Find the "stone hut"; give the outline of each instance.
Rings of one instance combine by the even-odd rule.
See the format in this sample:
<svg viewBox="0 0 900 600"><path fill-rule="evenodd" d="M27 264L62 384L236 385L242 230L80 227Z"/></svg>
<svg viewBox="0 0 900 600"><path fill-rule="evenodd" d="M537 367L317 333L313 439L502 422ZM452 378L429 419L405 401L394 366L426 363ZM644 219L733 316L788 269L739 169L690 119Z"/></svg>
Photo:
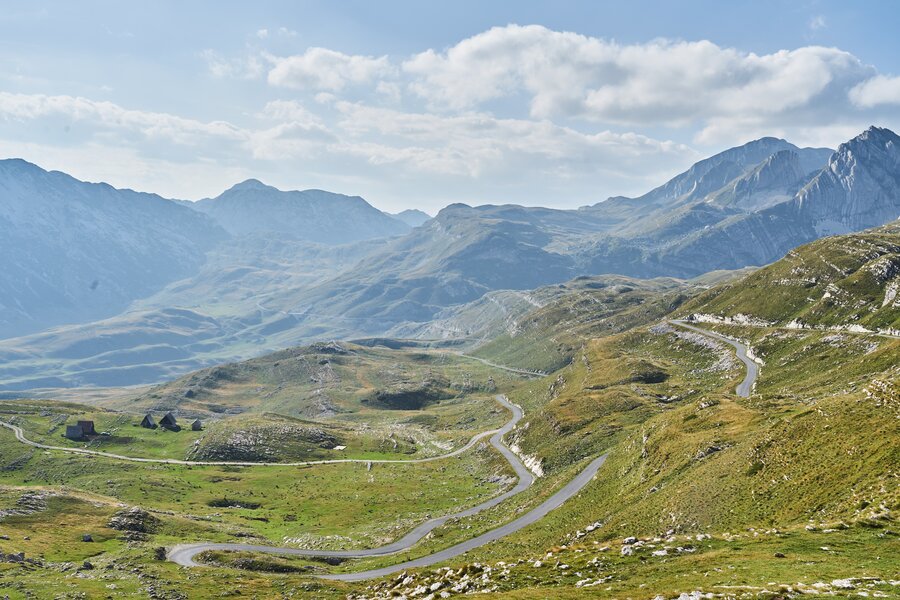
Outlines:
<svg viewBox="0 0 900 600"><path fill-rule="evenodd" d="M76 425L66 425L65 437L72 440L80 440L84 438L84 432L81 426L76 424Z"/></svg>
<svg viewBox="0 0 900 600"><path fill-rule="evenodd" d="M201 431L202 429L202 423L200 419L196 419L192 422L191 427L192 431Z"/></svg>
<svg viewBox="0 0 900 600"><path fill-rule="evenodd" d="M140 424L141 427L153 429L157 427L157 424L151 414L149 413L145 415Z"/></svg>
<svg viewBox="0 0 900 600"><path fill-rule="evenodd" d="M81 427L84 435L96 435L94 423L92 420L78 420L77 425Z"/></svg>
<svg viewBox="0 0 900 600"><path fill-rule="evenodd" d="M175 416L171 412L167 412L160 420L159 424L163 427L169 429L174 429L178 428L177 422Z"/></svg>

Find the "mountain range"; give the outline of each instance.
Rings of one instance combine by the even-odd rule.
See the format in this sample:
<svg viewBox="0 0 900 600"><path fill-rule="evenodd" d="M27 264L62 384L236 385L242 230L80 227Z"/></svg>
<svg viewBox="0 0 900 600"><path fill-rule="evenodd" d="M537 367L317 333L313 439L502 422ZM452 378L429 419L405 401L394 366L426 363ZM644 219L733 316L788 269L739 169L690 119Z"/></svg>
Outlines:
<svg viewBox="0 0 900 600"><path fill-rule="evenodd" d="M3 258L0 273L0 337L10 337L64 323L89 321L122 312L133 300L150 295L168 283L183 278L196 271L205 262L205 252L227 238L227 233L210 218L156 195L116 189L106 184L85 183L60 172L49 172L22 160L0 160L0 254Z"/></svg>
<svg viewBox="0 0 900 600"><path fill-rule="evenodd" d="M525 291L587 275L693 278L711 271L769 264L799 245L827 235L862 230L889 222L900 216L900 137L886 129L872 127L833 150L799 147L777 138L763 138L706 158L664 184L637 198L614 197L576 210L500 205L451 204L432 217L411 211L389 216L358 198L316 190L285 192L250 179L216 197L191 204L80 181L18 161L0 162L0 226L14 266L0 277L0 336L32 335L0 341L2 387L22 389L36 386L151 382L200 366L241 358L317 338L349 339L401 333L426 338L436 336L432 322L454 321L454 313L480 302L522 302L517 296L491 294L500 290ZM464 334L454 343L472 343Z"/></svg>
<svg viewBox="0 0 900 600"><path fill-rule="evenodd" d="M587 274L618 274L636 277L695 277L709 271L767 265L798 245L831 233L842 233L880 225L900 216L900 187L898 163L900 140L893 132L873 127L833 151L798 148L781 139L763 138L705 160L640 198L616 198L574 211L514 206L485 206L449 205L421 228L384 245L349 270L322 284L303 290L283 290L271 300L275 309L293 312L317 329L330 319L336 332L351 330L360 335L375 334L408 321L430 321L442 308L475 300L488 291L502 289L530 289Z"/></svg>
<svg viewBox="0 0 900 600"><path fill-rule="evenodd" d="M337 194L320 190L282 191L251 178L234 186L217 197L187 204L192 208L208 215L232 235L269 234L328 245L336 245L406 233L411 227L404 219L391 216L376 209L360 197Z"/></svg>

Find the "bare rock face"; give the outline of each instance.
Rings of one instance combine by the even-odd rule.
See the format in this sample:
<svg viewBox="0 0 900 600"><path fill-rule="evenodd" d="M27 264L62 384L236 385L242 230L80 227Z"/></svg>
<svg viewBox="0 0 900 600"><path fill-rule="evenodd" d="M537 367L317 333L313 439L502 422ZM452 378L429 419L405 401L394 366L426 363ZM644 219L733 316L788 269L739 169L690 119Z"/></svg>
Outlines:
<svg viewBox="0 0 900 600"><path fill-rule="evenodd" d="M840 146L827 165L796 197L797 210L801 219L810 223L820 236L855 231L882 225L900 216L900 137L888 129L871 127L863 133Z"/></svg>
<svg viewBox="0 0 900 600"><path fill-rule="evenodd" d="M886 224L900 217L900 137L890 130L872 127L853 139L841 145L823 169L791 199L762 210L728 219L714 226L687 236L659 252L657 260L672 272L702 272L717 268L736 268L749 265L764 265L780 258L797 246L827 235L858 231Z"/></svg>
<svg viewBox="0 0 900 600"><path fill-rule="evenodd" d="M708 199L708 201L717 205L731 207L746 211L760 210L790 199L802 186L813 173L804 172L800 155L793 150L782 150L772 155L761 163L748 174L739 178Z"/></svg>

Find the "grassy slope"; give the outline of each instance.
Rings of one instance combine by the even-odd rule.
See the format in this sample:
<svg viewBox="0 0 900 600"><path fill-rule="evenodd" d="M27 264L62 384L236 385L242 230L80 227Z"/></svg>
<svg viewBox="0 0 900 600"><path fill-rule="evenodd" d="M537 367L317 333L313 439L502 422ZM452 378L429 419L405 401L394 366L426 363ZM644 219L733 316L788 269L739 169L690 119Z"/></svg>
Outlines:
<svg viewBox="0 0 900 600"><path fill-rule="evenodd" d="M682 308L681 313L697 312L725 316L747 315L782 326L795 319L807 325L839 326L858 325L874 330L900 327L900 304L890 294L896 294L900 279L900 225L893 224L862 233L821 239L791 251L785 258L733 284L718 287L700 295Z"/></svg>
<svg viewBox="0 0 900 600"><path fill-rule="evenodd" d="M755 396L745 401L731 394L743 372L720 362L720 352L665 334L639 330L589 343L568 367L512 396L530 411L517 441L525 452L541 458L548 482L571 475L572 466L611 448L610 459L587 490L542 523L469 555L469 561L543 558L543 549L573 542L575 531L597 521L604 525L582 540L616 545L627 535L652 537L671 531L677 535L711 532L723 541L691 559L662 558L654 569L646 554L638 561L622 559L629 569L603 568L603 575L613 577L606 589L650 598L658 591L716 590L711 585L743 584L763 589L772 581L790 585L798 575L808 584L820 579L859 576L889 577L898 570L898 561L878 562L898 550L897 538L887 531L900 504L896 483L900 461L898 417L900 342L874 336L757 328L718 327L723 331L749 340L766 362ZM534 597L543 597L551 585L554 595L577 594L571 574L536 571L505 585L526 597L519 586L534 586ZM873 259L854 244L868 244L867 235L830 241L832 250L846 244L845 271L854 272ZM805 526L826 527L843 522L850 528L827 534L837 550L825 552L822 534L806 531ZM758 295L759 279L749 278L749 285L737 284L723 288L737 298ZM786 566L771 564L773 551L794 552ZM558 559L583 564L595 553ZM786 533L758 538L759 530L785 529ZM758 531L738 537L723 533L747 531L751 527ZM744 560L740 575L728 572ZM761 274L785 268L779 263ZM705 573L725 573L710 580ZM698 577L698 565L707 571Z"/></svg>
<svg viewBox="0 0 900 600"><path fill-rule="evenodd" d="M14 418L31 439L56 445L85 446L61 437L65 424L83 418L94 418L98 431L110 430L114 436L93 439L87 447L135 456L206 460L293 461L338 458L381 458L400 459L439 455L466 442L473 434L501 425L509 414L495 403L493 395L508 388L520 377L451 353L343 345L322 344L287 350L248 361L208 368L137 394L117 396L97 401L109 410L54 405L42 415L20 415ZM133 426L145 411L159 416L171 409L186 428L196 415L204 420L204 432L148 430ZM339 445L347 446L338 456L332 447Z"/></svg>
<svg viewBox="0 0 900 600"><path fill-rule="evenodd" d="M317 422L271 413L253 413L206 421L201 431L192 431L187 420L180 431L171 431L163 428L147 429L137 426L142 415L101 409L75 404L64 405L43 400L7 401L0 403L0 419L21 427L29 440L60 447L80 448L142 458L255 462L290 462L349 458L402 460L438 455L463 444L482 427L501 424L509 413L487 396L476 395L444 400L440 405L417 411L391 411L392 422L373 427L341 422ZM108 436L92 436L83 440L71 440L64 437L65 426L84 419L93 420L97 431L112 434Z"/></svg>
<svg viewBox="0 0 900 600"><path fill-rule="evenodd" d="M330 547L363 547L378 544L408 530L412 524L432 515L473 504L500 491L506 482L495 477L509 475L508 464L484 446L459 459L414 465L373 465L370 471L365 464L339 464L305 468L287 467L243 468L132 464L95 457L67 455L24 448L7 433L0 435L0 453L3 457L0 484L7 486L49 486L56 489L88 490L116 501L201 520L210 524L202 539L227 539L239 536L282 544L284 538L302 538L302 543ZM19 537L0 543L1 551L28 550ZM221 507L217 501L225 499L238 502L245 507ZM0 534L6 526L6 519L1 519Z"/></svg>
<svg viewBox="0 0 900 600"><path fill-rule="evenodd" d="M472 354L502 364L548 372L555 371L568 363L586 340L610 335L660 318L682 304L697 288L680 281L671 279L638 280L625 277L607 276L594 278L579 278L545 292L554 294L545 300L538 292L534 296L544 304L508 326L504 332L477 348Z"/></svg>

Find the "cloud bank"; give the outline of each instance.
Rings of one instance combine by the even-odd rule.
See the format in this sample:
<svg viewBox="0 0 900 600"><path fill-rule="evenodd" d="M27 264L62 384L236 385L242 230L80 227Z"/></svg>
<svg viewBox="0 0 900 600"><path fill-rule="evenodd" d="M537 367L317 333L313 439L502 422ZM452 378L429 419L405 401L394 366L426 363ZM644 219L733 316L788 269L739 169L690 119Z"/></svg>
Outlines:
<svg viewBox="0 0 900 600"><path fill-rule="evenodd" d="M608 195L641 193L708 153L764 135L783 136L798 144L835 145L872 123L892 127L900 126L900 78L880 73L845 50L812 45L760 55L708 42L658 39L631 45L536 25L494 27L442 49L427 48L408 56L348 54L336 49L309 47L295 53L271 53L263 45L296 38L279 30L253 30L244 53L230 57L210 48L199 53L208 77L264 98L260 104L246 106L240 119L216 119L213 105L209 121L138 109L79 96L0 92L0 120L6 124L2 148L16 142L71 147L81 144L107 156L117 147L135 163L120 178L134 176L139 187L150 169L172 169L171 187L157 190L174 196L206 196L229 186L235 173L252 173L288 187L318 186L371 196L390 209L411 206L434 209L450 201L502 201L571 206L601 200ZM193 162L206 177L200 182L184 182L185 165ZM34 139L36 131L51 131L64 127L66 138ZM217 164L224 179L210 190Z"/></svg>

